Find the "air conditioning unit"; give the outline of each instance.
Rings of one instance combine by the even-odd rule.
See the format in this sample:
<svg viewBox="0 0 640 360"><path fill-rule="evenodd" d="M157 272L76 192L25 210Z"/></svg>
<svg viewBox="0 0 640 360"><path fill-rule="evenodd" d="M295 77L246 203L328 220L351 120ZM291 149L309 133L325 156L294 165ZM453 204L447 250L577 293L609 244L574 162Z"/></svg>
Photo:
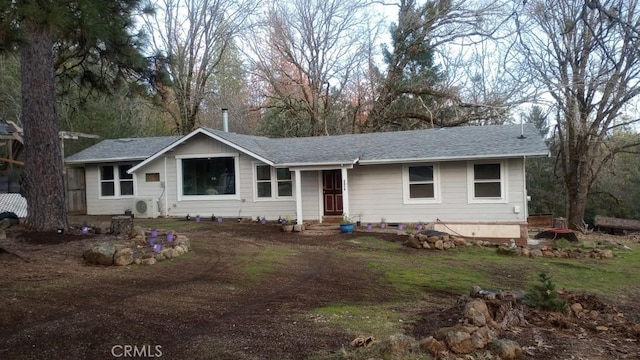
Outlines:
<svg viewBox="0 0 640 360"><path fill-rule="evenodd" d="M133 211L134 215L138 218L156 218L158 215L157 204L156 199L152 198L134 198Z"/></svg>

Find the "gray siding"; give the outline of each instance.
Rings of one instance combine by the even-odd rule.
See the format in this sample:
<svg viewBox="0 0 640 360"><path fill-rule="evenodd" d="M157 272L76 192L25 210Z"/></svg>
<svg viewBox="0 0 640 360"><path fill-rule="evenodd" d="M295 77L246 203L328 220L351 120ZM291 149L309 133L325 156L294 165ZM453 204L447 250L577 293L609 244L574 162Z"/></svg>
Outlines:
<svg viewBox="0 0 640 360"><path fill-rule="evenodd" d="M360 213L363 222L378 223L383 216L389 223L404 222L433 222L437 219L444 221L525 221L524 200L524 184L521 158L506 161L507 203L469 203L468 198L467 169L467 162L448 162L439 164L440 194L440 202L431 204L404 204L403 195L403 186L402 165L382 165L358 166L349 171L350 204L351 216L356 218ZM520 213L514 213L514 207L520 207Z"/></svg>

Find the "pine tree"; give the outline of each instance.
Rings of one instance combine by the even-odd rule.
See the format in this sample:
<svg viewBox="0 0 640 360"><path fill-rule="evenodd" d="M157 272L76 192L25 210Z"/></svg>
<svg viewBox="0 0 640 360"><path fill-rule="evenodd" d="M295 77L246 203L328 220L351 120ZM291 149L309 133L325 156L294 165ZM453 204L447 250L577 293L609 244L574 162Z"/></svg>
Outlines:
<svg viewBox="0 0 640 360"><path fill-rule="evenodd" d="M22 122L25 146L24 159L25 164L22 176L22 190L28 205L27 227L43 231L67 227L64 187L62 172L63 162L58 132L55 85L55 74L64 74L65 69L82 67L84 61L91 58L103 60L107 59L119 69L144 68L143 59L136 49L137 41L129 32L133 25L132 15L138 8L139 0L83 0L73 1L51 0L0 0L0 51L15 51L20 53L22 84ZM96 85L108 77L87 72L83 75Z"/></svg>

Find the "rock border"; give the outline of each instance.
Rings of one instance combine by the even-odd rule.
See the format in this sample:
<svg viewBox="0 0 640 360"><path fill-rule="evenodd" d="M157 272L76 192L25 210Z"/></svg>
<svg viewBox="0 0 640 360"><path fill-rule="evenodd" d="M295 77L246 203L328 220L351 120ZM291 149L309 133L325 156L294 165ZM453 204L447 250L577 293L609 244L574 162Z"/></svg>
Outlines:
<svg viewBox="0 0 640 360"><path fill-rule="evenodd" d="M129 231L127 240L117 240L116 237L113 241L105 240L91 243L86 245L83 251L83 258L85 263L93 265L118 266L127 266L132 264L139 265L152 265L160 261L171 259L181 256L189 252L191 248L191 244L189 238L172 230L143 229L141 226L135 226Z"/></svg>

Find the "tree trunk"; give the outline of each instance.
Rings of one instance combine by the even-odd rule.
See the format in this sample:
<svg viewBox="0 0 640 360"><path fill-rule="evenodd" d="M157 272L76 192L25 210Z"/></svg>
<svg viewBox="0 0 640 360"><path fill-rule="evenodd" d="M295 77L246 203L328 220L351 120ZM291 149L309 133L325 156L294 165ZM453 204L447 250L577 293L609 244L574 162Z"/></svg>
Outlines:
<svg viewBox="0 0 640 360"><path fill-rule="evenodd" d="M579 231L584 222L584 216L589 189L588 184L583 183L590 180L585 177L581 178L575 175L572 176L576 179L565 186L571 187L567 189L567 195L566 214L568 226L571 229ZM585 169L580 172L585 174Z"/></svg>
<svg viewBox="0 0 640 360"><path fill-rule="evenodd" d="M22 124L24 129L25 151L25 164L22 176L22 187L28 206L27 226L32 229L42 231L54 230L60 228L67 228L67 218L65 208L61 148L58 136L58 127L55 98L55 86L53 58L53 39L46 28L34 22L24 21L21 26L25 39L21 53L22 95Z"/></svg>

